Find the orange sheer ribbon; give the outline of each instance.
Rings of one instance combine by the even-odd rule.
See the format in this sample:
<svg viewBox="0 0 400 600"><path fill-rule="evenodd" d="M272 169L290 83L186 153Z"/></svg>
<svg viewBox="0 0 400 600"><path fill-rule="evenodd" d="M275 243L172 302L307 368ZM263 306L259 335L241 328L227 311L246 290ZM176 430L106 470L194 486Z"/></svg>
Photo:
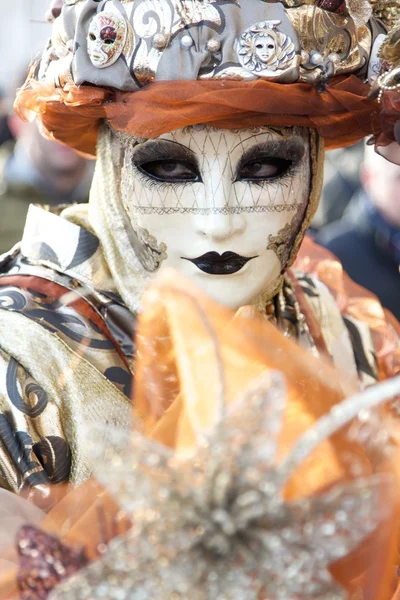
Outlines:
<svg viewBox="0 0 400 600"><path fill-rule="evenodd" d="M155 82L136 92L124 92L87 85L80 86L66 85L64 89L58 88L29 79L18 95L15 105L16 110L22 118L29 119L34 114L39 116L44 132L49 136L72 147L85 154L95 156L97 132L101 119L107 119L114 128L138 137L153 138L170 131L194 124L208 123L221 128L234 129L260 125L283 126L302 126L316 129L325 140L327 149L352 144L369 134L380 132L377 101L368 99L369 86L353 75L334 78L322 94L314 87L304 83L282 84L260 80L248 82L223 80Z"/></svg>

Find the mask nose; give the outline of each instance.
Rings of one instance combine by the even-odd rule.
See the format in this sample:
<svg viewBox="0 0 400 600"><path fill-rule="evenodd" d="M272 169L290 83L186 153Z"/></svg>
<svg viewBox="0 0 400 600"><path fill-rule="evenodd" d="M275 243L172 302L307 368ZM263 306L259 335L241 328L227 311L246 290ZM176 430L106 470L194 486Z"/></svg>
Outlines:
<svg viewBox="0 0 400 600"><path fill-rule="evenodd" d="M205 201L206 208L203 215L197 215L197 230L200 235L206 236L210 239L217 242L225 241L235 235L243 233L246 227L246 221L244 215L240 213L235 213L236 201L232 207L230 199L235 198L234 190L232 188L232 183L225 180L215 189L212 185L208 185L204 191L206 196Z"/></svg>
<svg viewBox="0 0 400 600"><path fill-rule="evenodd" d="M211 208L209 214L203 215L199 215L197 218L197 229L199 234L205 236L214 241L219 242L224 241L234 236L234 235L243 233L246 225L245 220L242 214L233 214L229 212L229 207L226 207L227 211L221 212Z"/></svg>

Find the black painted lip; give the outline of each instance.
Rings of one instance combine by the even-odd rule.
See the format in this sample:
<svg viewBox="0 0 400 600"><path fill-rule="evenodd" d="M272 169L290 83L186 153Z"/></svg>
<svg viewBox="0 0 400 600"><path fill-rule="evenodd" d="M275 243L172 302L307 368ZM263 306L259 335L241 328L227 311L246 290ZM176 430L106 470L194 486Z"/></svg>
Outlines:
<svg viewBox="0 0 400 600"><path fill-rule="evenodd" d="M227 275L235 273L239 271L251 260L258 257L257 256L247 257L242 256L230 251L225 252L221 255L214 251L212 251L193 259L185 257L181 257L183 260L187 260L196 265L199 269L208 274L215 275Z"/></svg>

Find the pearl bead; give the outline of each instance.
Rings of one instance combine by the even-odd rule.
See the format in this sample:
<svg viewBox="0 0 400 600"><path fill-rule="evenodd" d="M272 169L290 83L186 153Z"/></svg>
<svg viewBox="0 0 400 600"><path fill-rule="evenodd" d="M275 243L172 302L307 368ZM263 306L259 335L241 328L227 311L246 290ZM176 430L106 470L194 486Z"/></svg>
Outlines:
<svg viewBox="0 0 400 600"><path fill-rule="evenodd" d="M215 53L219 51L221 47L221 43L216 39L212 39L207 42L207 48L211 53Z"/></svg>
<svg viewBox="0 0 400 600"><path fill-rule="evenodd" d="M189 35L184 35L181 39L180 44L181 42L181 47L187 49L191 48L193 44L193 40L191 36Z"/></svg>
<svg viewBox="0 0 400 600"><path fill-rule="evenodd" d="M161 33L159 33L154 35L152 42L153 46L154 47L158 49L163 49L167 46L168 42L167 36Z"/></svg>
<svg viewBox="0 0 400 600"><path fill-rule="evenodd" d="M312 51L310 54L310 63L314 65L319 65L323 62L323 58L322 54L318 51Z"/></svg>
<svg viewBox="0 0 400 600"><path fill-rule="evenodd" d="M332 53L328 55L328 59L335 65L336 65L340 64L341 60L340 55L336 53Z"/></svg>

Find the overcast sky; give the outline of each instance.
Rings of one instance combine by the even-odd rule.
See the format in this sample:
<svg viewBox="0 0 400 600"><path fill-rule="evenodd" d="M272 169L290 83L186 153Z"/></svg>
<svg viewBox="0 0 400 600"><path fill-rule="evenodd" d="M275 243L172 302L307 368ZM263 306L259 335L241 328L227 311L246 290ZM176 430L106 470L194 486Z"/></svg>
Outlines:
<svg viewBox="0 0 400 600"><path fill-rule="evenodd" d="M0 0L0 11L2 18L2 35L0 61L0 82L2 86L13 85L22 71L44 46L47 39L50 35L51 27L45 20L44 15L49 4L49 0Z"/></svg>

